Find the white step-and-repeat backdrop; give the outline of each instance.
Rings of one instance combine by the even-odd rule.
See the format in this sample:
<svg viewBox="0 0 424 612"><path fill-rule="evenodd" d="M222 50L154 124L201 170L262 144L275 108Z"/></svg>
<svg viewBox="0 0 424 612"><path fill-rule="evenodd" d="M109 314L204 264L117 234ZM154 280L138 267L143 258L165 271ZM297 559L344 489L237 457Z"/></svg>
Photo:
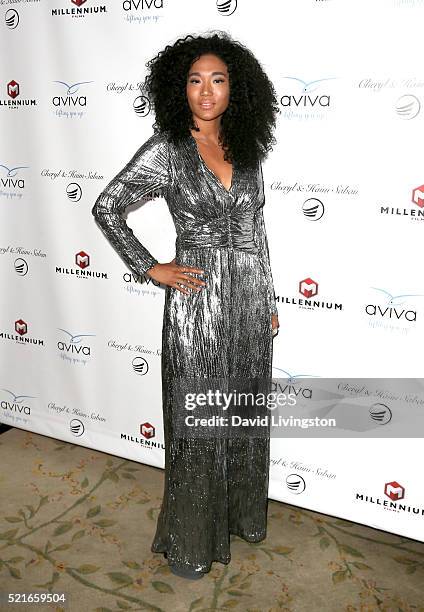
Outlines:
<svg viewBox="0 0 424 612"><path fill-rule="evenodd" d="M276 135L278 143L264 165L266 196L265 216L281 326L274 343L274 376L283 378L299 398L298 416L338 417L337 431L315 434L312 427L272 438L269 497L423 540L424 493L422 488L423 336L424 294L422 259L424 220L424 172L422 151L424 90L422 46L423 0L127 0L116 1L78 0L0 0L1 17L0 162L0 266L2 282L0 337L0 418L4 423L163 468L164 458L160 372L163 289L147 277L135 278L96 226L91 209L101 190L151 134L154 117L140 91L148 60L176 38L220 28L253 49L275 85L281 109ZM163 197L146 200L128 216L128 224L160 262L174 258L175 230ZM316 380L341 392L314 396Z"/></svg>

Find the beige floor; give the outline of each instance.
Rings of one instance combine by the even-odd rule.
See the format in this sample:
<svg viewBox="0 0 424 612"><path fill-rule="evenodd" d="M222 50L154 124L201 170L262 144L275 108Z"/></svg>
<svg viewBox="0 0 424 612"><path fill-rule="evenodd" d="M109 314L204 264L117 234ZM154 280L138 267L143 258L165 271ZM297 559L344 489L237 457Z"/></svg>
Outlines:
<svg viewBox="0 0 424 612"><path fill-rule="evenodd" d="M289 611L358 612L386 611L395 612L424 612L424 544L274 501L269 502L268 538L259 544L249 544L236 536L232 536L230 565L215 563L210 573L200 581L192 582L172 575L163 556L150 552L163 486L163 471L18 429L11 429L0 436L0 592L65 592L70 612L133 610L205 612L211 610L259 612ZM7 606L3 610L61 610L59 605Z"/></svg>

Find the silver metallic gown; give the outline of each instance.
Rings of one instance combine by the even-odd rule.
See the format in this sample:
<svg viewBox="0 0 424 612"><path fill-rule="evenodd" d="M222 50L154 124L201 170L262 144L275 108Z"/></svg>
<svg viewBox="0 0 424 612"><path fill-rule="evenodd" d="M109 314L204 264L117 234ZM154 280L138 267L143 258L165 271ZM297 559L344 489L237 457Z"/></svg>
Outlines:
<svg viewBox="0 0 424 612"><path fill-rule="evenodd" d="M188 295L166 285L162 335L162 387L165 446L165 483L163 500L151 551L167 553L168 564L208 573L214 560L226 564L230 561L230 533L257 543L266 537L269 471L269 437L253 438L186 439L175 434L174 427L178 403L173 401L172 382L174 378L207 377L272 377L272 337L271 314L277 312L263 215L264 195L261 163L254 171L247 171L234 164L231 188L227 190L204 161L191 134L178 146L169 142L163 133L156 132L144 142L124 168L116 175L97 198L92 213L104 234L131 270L140 276L158 262L134 235L122 216L126 208L151 192L162 190L176 229L176 263L201 268L207 273L205 287Z"/></svg>

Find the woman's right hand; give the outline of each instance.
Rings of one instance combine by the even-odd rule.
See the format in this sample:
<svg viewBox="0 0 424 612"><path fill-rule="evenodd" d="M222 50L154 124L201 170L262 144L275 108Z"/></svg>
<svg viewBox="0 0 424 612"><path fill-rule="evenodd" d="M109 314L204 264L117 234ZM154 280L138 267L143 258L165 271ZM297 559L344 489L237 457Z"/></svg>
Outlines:
<svg viewBox="0 0 424 612"><path fill-rule="evenodd" d="M162 284L170 286L177 289L181 292L189 295L193 290L200 291L206 284L204 281L188 274L188 273L199 274L204 274L204 270L198 268L176 264L174 258L171 262L162 264L158 263L148 270L147 273L153 279ZM190 290L183 288L187 286Z"/></svg>

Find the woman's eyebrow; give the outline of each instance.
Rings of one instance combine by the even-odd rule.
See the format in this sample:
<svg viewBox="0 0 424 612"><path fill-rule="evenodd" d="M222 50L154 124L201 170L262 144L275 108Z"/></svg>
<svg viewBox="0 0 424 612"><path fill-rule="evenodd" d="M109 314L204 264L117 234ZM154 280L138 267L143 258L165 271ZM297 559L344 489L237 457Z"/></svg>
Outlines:
<svg viewBox="0 0 424 612"><path fill-rule="evenodd" d="M221 75L225 76L227 75L223 72L216 71L211 73L213 76L216 75ZM197 76L201 76L200 72L192 72L190 73L189 73L188 77L195 75Z"/></svg>

